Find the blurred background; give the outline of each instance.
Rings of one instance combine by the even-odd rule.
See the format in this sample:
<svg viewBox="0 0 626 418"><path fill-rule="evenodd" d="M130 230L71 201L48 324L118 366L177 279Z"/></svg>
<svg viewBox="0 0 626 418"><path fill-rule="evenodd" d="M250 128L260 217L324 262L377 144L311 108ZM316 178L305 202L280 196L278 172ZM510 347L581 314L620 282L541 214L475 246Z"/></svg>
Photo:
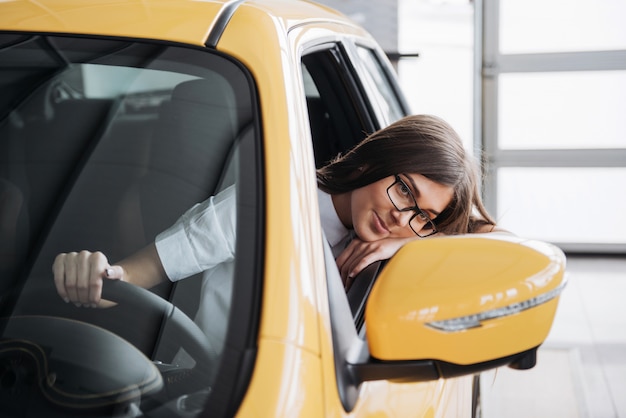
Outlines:
<svg viewBox="0 0 626 418"><path fill-rule="evenodd" d="M487 0L479 1L457 0L322 0L321 2L342 11L367 28L394 60L400 80L414 113L431 113L442 117L452 124L466 142L486 163L485 200L502 226L523 235L555 242L571 250L626 253L626 23L626 0Z"/></svg>
<svg viewBox="0 0 626 418"><path fill-rule="evenodd" d="M451 123L484 166L485 180L483 190L486 204L501 226L523 236L552 242L562 248L568 256L569 285L563 295L551 334L539 353L539 363L533 370L523 372L500 369L482 376L484 417L626 417L626 274L626 0L400 0L318 0L350 16L370 31L392 60L413 112L436 114Z"/></svg>

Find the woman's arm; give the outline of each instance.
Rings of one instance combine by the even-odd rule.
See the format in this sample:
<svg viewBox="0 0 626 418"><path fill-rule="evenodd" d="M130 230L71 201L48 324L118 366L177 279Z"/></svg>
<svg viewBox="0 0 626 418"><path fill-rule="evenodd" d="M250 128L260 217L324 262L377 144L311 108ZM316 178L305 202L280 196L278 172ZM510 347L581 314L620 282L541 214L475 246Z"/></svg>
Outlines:
<svg viewBox="0 0 626 418"><path fill-rule="evenodd" d="M348 289L352 283L354 277L369 265L377 261L389 259L405 244L414 240L423 239L416 236L407 238L387 238L376 241L369 242L360 240L358 237L351 241L344 251L338 256L336 260L345 288ZM512 234L509 231L490 224L485 224L476 228L473 233L495 233ZM435 236L444 236L441 233Z"/></svg>
<svg viewBox="0 0 626 418"><path fill-rule="evenodd" d="M404 245L409 242L420 238L416 236L407 238L387 238L375 241L364 241L358 238L353 239L343 252L338 256L336 260L345 288L349 288L355 276L368 266L377 261L389 259Z"/></svg>
<svg viewBox="0 0 626 418"><path fill-rule="evenodd" d="M145 288L150 288L168 279L167 278L154 244L153 243L115 265L109 265L107 258L103 253L84 251L59 254L55 259L53 266L54 279L56 288L61 298L67 302L71 302L78 306L90 307L105 306L101 299L103 279L120 279Z"/></svg>

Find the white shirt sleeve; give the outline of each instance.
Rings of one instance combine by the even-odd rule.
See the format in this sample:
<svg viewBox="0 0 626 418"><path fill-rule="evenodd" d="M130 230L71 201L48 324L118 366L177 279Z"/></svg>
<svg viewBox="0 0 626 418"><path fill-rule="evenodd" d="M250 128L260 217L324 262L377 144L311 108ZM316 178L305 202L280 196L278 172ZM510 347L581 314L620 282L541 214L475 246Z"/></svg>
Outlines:
<svg viewBox="0 0 626 418"><path fill-rule="evenodd" d="M234 260L235 251L236 215L236 192L234 184L218 194L201 203L195 205L179 218L174 225L159 234L155 240L156 248L168 278L172 281L177 281L195 274L212 268L221 263Z"/></svg>

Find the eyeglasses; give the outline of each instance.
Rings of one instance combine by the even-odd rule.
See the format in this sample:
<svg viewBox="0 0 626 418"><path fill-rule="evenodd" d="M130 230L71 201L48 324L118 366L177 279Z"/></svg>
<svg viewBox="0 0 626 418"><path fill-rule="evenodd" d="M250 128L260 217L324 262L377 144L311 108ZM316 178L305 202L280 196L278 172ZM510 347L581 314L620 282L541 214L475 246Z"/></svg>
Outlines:
<svg viewBox="0 0 626 418"><path fill-rule="evenodd" d="M416 235L423 238L430 236L438 232L434 223L425 212L420 209L413 194L407 185L399 175L395 175L395 180L393 184L387 188L387 193L390 200L396 209L401 212L411 211L415 212L409 221L409 226Z"/></svg>

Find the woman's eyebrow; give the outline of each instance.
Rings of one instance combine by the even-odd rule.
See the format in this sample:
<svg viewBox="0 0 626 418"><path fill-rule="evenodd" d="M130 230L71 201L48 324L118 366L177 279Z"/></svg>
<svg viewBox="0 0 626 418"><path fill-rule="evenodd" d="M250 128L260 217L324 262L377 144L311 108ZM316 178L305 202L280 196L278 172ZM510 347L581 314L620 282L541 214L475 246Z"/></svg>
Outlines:
<svg viewBox="0 0 626 418"><path fill-rule="evenodd" d="M412 177L409 176L405 174L404 176L409 182L414 192L414 198L416 199L416 203L417 203L417 199L420 195L420 193L419 189L412 178ZM440 212L432 209L425 208L419 207L423 211L429 212L434 215L437 216L441 213Z"/></svg>

